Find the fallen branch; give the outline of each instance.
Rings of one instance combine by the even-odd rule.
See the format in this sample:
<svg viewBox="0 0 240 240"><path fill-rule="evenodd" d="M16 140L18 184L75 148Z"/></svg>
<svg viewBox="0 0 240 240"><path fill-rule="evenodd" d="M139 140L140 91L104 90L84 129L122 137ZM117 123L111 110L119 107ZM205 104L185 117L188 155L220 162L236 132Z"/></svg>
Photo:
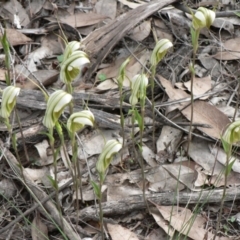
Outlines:
<svg viewBox="0 0 240 240"><path fill-rule="evenodd" d="M134 27L139 23L159 10L164 7L177 1L178 0L156 0L138 7L121 15L112 22L98 29L90 34L84 39L82 43L85 48L84 50L89 54L91 62L91 66L90 67L85 75L85 79L90 79L91 77L96 71L99 65L107 56L115 45Z"/></svg>
<svg viewBox="0 0 240 240"><path fill-rule="evenodd" d="M216 203L221 201L222 197L223 189L218 189L214 190L205 190L198 192L179 192L176 199L176 192L157 193L149 195L146 195L146 199L147 199L159 205L164 205L185 204L194 204L199 203L203 204L210 203ZM142 211L146 209L146 205L143 199L143 195L136 195L124 199L124 200L106 202L102 204L103 213L105 217L125 214L134 211L138 210ZM96 206L90 206L80 211L79 215L82 220L86 221L91 219L96 218ZM234 187L227 189L225 201L234 201L240 199L240 187Z"/></svg>

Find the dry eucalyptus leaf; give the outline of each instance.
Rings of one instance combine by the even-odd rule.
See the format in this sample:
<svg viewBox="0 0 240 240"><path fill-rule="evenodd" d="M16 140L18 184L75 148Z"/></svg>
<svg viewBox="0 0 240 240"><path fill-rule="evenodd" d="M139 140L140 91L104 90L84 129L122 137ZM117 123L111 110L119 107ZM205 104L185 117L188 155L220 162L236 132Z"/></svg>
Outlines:
<svg viewBox="0 0 240 240"><path fill-rule="evenodd" d="M6 29L6 32L7 38L9 42L12 46L21 45L25 44L31 41L33 41L25 35L18 31L19 30L13 29ZM0 49L2 48L2 44L0 42ZM2 34L0 30L0 37L2 37Z"/></svg>
<svg viewBox="0 0 240 240"><path fill-rule="evenodd" d="M145 20L147 21L144 21L140 24L133 28L129 33L130 33L129 36L132 39L136 41L142 41L149 36L149 35L151 31L151 24L150 20Z"/></svg>
<svg viewBox="0 0 240 240"><path fill-rule="evenodd" d="M194 240L205 239L205 236L208 236L208 240L213 238L214 234L205 229L206 218L201 216L202 215L196 215L196 213L193 213L188 209L177 206L156 206L163 217L172 227L173 228L182 234L183 234L189 237ZM218 237L215 239L222 240L229 240L229 238L225 237Z"/></svg>
<svg viewBox="0 0 240 240"><path fill-rule="evenodd" d="M213 138L220 139L221 137L222 132L226 126L230 123L230 121L226 115L220 111L214 106L213 106L206 102L202 101L195 101L193 104L193 123L203 124L207 124L212 128L207 128L199 127L197 128L209 136ZM183 111L182 109L182 113L190 122L191 118L191 106L186 107Z"/></svg>
<svg viewBox="0 0 240 240"><path fill-rule="evenodd" d="M215 157L210 151L207 142L202 140L193 138L189 147L188 155L190 156L192 160L203 168L205 173L209 175L217 175L223 172L224 170L224 166L218 162L216 162L216 158ZM187 149L187 144L186 142L183 146L186 151Z"/></svg>
<svg viewBox="0 0 240 240"><path fill-rule="evenodd" d="M223 42L222 50L218 52L214 55L211 57L213 57L220 60L235 60L240 58L240 38L234 38L229 40L224 43Z"/></svg>
<svg viewBox="0 0 240 240"><path fill-rule="evenodd" d="M162 76L158 76L160 80L161 83L165 89L166 92L169 97L170 100L178 100L191 97L191 96L184 91L183 90L174 88L171 82L163 77ZM184 107L185 105L189 104L190 101L186 102L180 103L178 103L174 105L175 109L177 108L180 109ZM173 108L172 110L174 110Z"/></svg>
<svg viewBox="0 0 240 240"><path fill-rule="evenodd" d="M31 232L32 240L38 240L48 238L48 229L47 227L43 222L39 213L37 212L35 216L31 225Z"/></svg>
<svg viewBox="0 0 240 240"><path fill-rule="evenodd" d="M169 31L169 27L167 27L163 21L159 19L155 18L153 20L153 26L152 26L155 31L157 38L157 39L161 40L159 39L167 39L171 41L172 43L173 41L173 37L171 33L171 31Z"/></svg>
<svg viewBox="0 0 240 240"><path fill-rule="evenodd" d="M220 65L219 61L218 61L211 56L207 53L201 53L198 57L198 59L204 67L204 68L208 70L212 77L217 78L218 78L220 74L225 73L226 73L225 69Z"/></svg>
<svg viewBox="0 0 240 240"><path fill-rule="evenodd" d="M5 81L5 74L8 72L6 70L2 69L0 69L0 81Z"/></svg>
<svg viewBox="0 0 240 240"><path fill-rule="evenodd" d="M209 145L209 149L210 147L211 152L219 162L225 166L228 165L226 164L227 156L223 149L221 148L217 148L217 147L213 145ZM240 159L234 156L231 156L229 160L228 159L229 163L228 164L232 164L230 163L234 162L232 166L232 170L235 172L240 173Z"/></svg>
<svg viewBox="0 0 240 240"><path fill-rule="evenodd" d="M73 27L81 27L93 25L102 21L107 18L107 17L100 14L94 13L92 12L88 13L78 12L76 14L64 17L61 17L60 20L63 23L65 23Z"/></svg>
<svg viewBox="0 0 240 240"><path fill-rule="evenodd" d="M117 1L115 0L99 0L95 5L96 13L100 14L100 15L108 17L110 19L106 19L106 22L110 21L116 18L117 8Z"/></svg>
<svg viewBox="0 0 240 240"><path fill-rule="evenodd" d="M107 228L112 240L139 240L139 239L136 234L132 232L128 229L123 227L120 225L115 225L108 223L107 224Z"/></svg>
<svg viewBox="0 0 240 240"><path fill-rule="evenodd" d="M181 140L183 134L182 131L172 127L168 126L163 126L161 133L157 141L157 152L163 151L165 150L169 150L170 153L173 153L176 149L177 146Z"/></svg>
<svg viewBox="0 0 240 240"><path fill-rule="evenodd" d="M193 184L196 178L196 174L195 171L188 167L180 164L169 164L167 165L163 165L163 168L174 178L178 181L185 185L187 187L192 190L193 188Z"/></svg>
<svg viewBox="0 0 240 240"><path fill-rule="evenodd" d="M215 18L214 22L213 22L212 26L218 28L223 29L227 31L232 35L234 32L234 26L229 20L228 22L228 18Z"/></svg>
<svg viewBox="0 0 240 240"><path fill-rule="evenodd" d="M205 93L211 90L211 77L209 74L209 76L201 78L196 78L196 76L193 80L193 95L200 95ZM189 82L184 82L184 86L191 92L191 81L187 81ZM206 97L202 97L201 99L207 99L208 97L207 95Z"/></svg>

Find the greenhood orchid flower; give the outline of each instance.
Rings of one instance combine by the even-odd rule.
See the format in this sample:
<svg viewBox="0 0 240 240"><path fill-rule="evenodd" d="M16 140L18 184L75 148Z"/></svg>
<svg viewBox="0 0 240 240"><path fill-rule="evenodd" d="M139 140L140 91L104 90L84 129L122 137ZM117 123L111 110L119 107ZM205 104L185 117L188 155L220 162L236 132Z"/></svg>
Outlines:
<svg viewBox="0 0 240 240"><path fill-rule="evenodd" d="M223 137L222 135L222 139L225 140L223 141L229 144L234 144L238 142L240 142L240 120L233 122L227 127L227 128L224 132Z"/></svg>
<svg viewBox="0 0 240 240"><path fill-rule="evenodd" d="M193 16L192 25L195 30L197 30L205 27L210 28L215 19L215 12L211 10L207 9L203 7L199 7L195 14Z"/></svg>
<svg viewBox="0 0 240 240"><path fill-rule="evenodd" d="M144 74L139 74L133 77L131 84L131 95L129 99L130 104L133 106L137 104L139 99L143 99L146 95L146 90L148 83L148 79L146 75Z"/></svg>
<svg viewBox="0 0 240 240"><path fill-rule="evenodd" d="M20 88L13 86L7 86L3 91L2 97L1 110L0 114L3 118L7 119L9 118L12 111L16 103L16 99L20 92Z"/></svg>
<svg viewBox="0 0 240 240"><path fill-rule="evenodd" d="M158 41L151 55L150 62L153 67L154 67L163 59L167 52L173 45L171 41L167 39L160 39L162 40Z"/></svg>
<svg viewBox="0 0 240 240"><path fill-rule="evenodd" d="M76 41L71 41L73 42L69 42L66 47L64 51L63 56L62 62L66 61L70 56L72 53L80 49L80 44L81 46L80 42Z"/></svg>
<svg viewBox="0 0 240 240"><path fill-rule="evenodd" d="M120 151L120 150L122 147L122 143L114 139L107 141L102 151L102 152L99 157L96 166L96 168L100 175L102 178L105 173L110 164L114 154L115 154Z"/></svg>
<svg viewBox="0 0 240 240"><path fill-rule="evenodd" d="M60 77L61 80L66 84L68 84L75 80L79 75L81 71L81 67L90 62L86 53L82 51L78 50L80 46L79 42L74 41L69 43L66 48L63 55L63 60L61 64Z"/></svg>
<svg viewBox="0 0 240 240"><path fill-rule="evenodd" d="M84 111L77 112L72 114L68 120L67 123L67 127L69 131L73 133L80 130L86 125L93 126L94 124L95 119L94 116L90 110L82 110Z"/></svg>
<svg viewBox="0 0 240 240"><path fill-rule="evenodd" d="M43 123L47 128L52 129L55 125L61 114L64 108L70 103L72 99L72 95L69 94L62 90L58 90L56 91L50 95L49 99L48 99L46 112L43 121Z"/></svg>

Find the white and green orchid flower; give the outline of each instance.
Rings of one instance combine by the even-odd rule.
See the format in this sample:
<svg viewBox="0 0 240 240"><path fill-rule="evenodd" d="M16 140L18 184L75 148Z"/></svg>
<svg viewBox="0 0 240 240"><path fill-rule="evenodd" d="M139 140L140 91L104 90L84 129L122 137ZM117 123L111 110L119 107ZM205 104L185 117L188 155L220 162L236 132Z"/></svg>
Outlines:
<svg viewBox="0 0 240 240"><path fill-rule="evenodd" d="M234 144L238 142L240 142L240 120L233 122L228 126L224 132L223 137L222 135L222 139L227 143L230 144Z"/></svg>
<svg viewBox="0 0 240 240"><path fill-rule="evenodd" d="M167 52L173 45L171 41L167 39L160 39L162 40L158 41L151 55L150 62L153 67L155 67L165 56Z"/></svg>
<svg viewBox="0 0 240 240"><path fill-rule="evenodd" d="M148 83L148 79L146 75L144 74L139 74L135 76L134 76L131 82L131 95L129 99L130 104L133 106L135 106L138 102L139 99L144 99L142 98L146 97L146 90Z"/></svg>
<svg viewBox="0 0 240 240"><path fill-rule="evenodd" d="M3 118L7 119L9 118L12 111L16 103L16 99L20 92L20 88L13 86L7 86L3 91L2 97L1 110L0 114Z"/></svg>
<svg viewBox="0 0 240 240"><path fill-rule="evenodd" d="M63 62L67 60L69 58L72 53L80 49L80 44L81 46L80 42L76 41L71 41L73 42L69 42L66 47L63 54L63 60L62 60Z"/></svg>
<svg viewBox="0 0 240 240"><path fill-rule="evenodd" d="M86 53L82 51L78 50L80 46L80 42L73 41L68 44L64 52L63 56L63 60L61 64L60 77L60 78L65 84L69 84L76 79L79 75L81 71L81 69L85 64L90 63L90 62Z"/></svg>
<svg viewBox="0 0 240 240"><path fill-rule="evenodd" d="M117 140L114 139L107 141L98 159L96 166L97 171L99 172L100 176L102 176L104 175L112 160L114 154L115 154L120 151L120 150L122 147L122 143L121 143Z"/></svg>
<svg viewBox="0 0 240 240"><path fill-rule="evenodd" d="M195 14L193 16L192 25L195 30L197 30L205 27L210 28L215 19L215 12L206 8L202 7L199 7Z"/></svg>
<svg viewBox="0 0 240 240"><path fill-rule="evenodd" d="M43 123L47 128L52 129L55 125L61 114L64 108L70 103L72 99L72 95L69 94L62 90L58 90L56 91L50 95L49 99L48 99L46 112L43 121Z"/></svg>
<svg viewBox="0 0 240 240"><path fill-rule="evenodd" d="M73 133L82 129L85 125L94 126L95 119L93 113L89 110L82 110L84 111L77 112L72 114L68 120L67 123L67 127L69 131Z"/></svg>

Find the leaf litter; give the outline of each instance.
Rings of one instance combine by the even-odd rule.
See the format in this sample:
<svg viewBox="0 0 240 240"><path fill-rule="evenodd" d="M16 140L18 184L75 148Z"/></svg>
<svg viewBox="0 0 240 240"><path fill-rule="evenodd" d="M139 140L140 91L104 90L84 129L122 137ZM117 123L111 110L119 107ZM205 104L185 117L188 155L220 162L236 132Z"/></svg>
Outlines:
<svg viewBox="0 0 240 240"><path fill-rule="evenodd" d="M31 89L36 89L36 83L49 88L62 88L58 76L60 63L56 57L62 54L64 47L63 39L65 35L69 41L84 38L86 43L90 40L96 47L90 50L87 43L84 47L93 63L100 50L109 47L110 51L103 55L101 62L94 63L96 67L95 76L87 75L91 66L87 66L75 84L77 94L86 93L85 98L77 97L77 103L83 107L88 106L99 111L99 127L95 130L85 129L79 133L79 142L78 161L80 162L83 185L83 200L70 183L59 195L64 217L72 222L77 201L81 201L81 210L88 206L94 207L95 196L90 183L91 178L98 181L95 166L97 157L101 152L105 141L121 134L119 119L119 105L113 104L107 96L117 95L119 68L125 59L130 57L130 62L126 69L126 77L123 82L124 90L124 113L127 120L129 108L128 96L132 78L143 71L148 62L154 43L153 37L157 39L167 38L174 42L174 47L157 71L158 76L155 92L156 107L161 104L161 113L187 130L191 119L190 95L191 91L188 64L183 64L184 57L190 63L191 51L179 52L184 44L190 44L190 17L183 11L172 6L163 8L156 14L152 14L133 26L124 16L129 13L140 14L140 10L154 3L153 1L109 1L77 2L59 1L58 5L47 1L23 1L11 0L1 3L0 17L7 22L6 27L7 37L12 49L14 68L12 79L16 74L17 86L29 91L28 95L19 100L17 107L20 112L26 108L27 120L37 110L45 108L38 103L44 101ZM152 142L151 134L145 134L143 147L136 157L130 144L126 142L126 148L115 157L107 174L106 182L102 189L106 204L114 202L123 201L130 196L141 196L144 183L147 196L171 192L177 203L171 206L157 205L151 209L151 215L140 209L132 214L123 212L122 218L128 218L127 224L107 223L107 231L112 239L140 239L148 235L147 239L154 239L155 232L162 230L172 239L181 234L193 239L213 239L216 216L210 211L211 218L206 218L203 205L200 213L194 213L194 206L181 204L176 196L179 192L189 191L195 192L219 189L227 183L228 188L239 186L239 154L237 149L229 162L234 161L231 171L225 183L224 172L226 161L226 155L221 146L215 145L221 138L222 132L231 121L240 115L235 113L239 101L237 89L239 49L239 39L238 34L240 22L236 16L215 19L211 33L207 31L201 32L201 49L197 59L196 77L193 81L193 94L196 99L193 104L193 116L194 132L206 138L210 141L193 138L187 152L186 133L165 123L157 118L156 142ZM35 132L27 141L28 161L19 141L19 151L24 170L31 182L41 187L43 191L54 190L48 177L54 178L52 155L46 140L42 141ZM6 204L11 197L18 208L23 199L24 209L30 208L32 197L26 196L27 190L23 185L17 194L19 181L11 179L11 168L3 161L0 190ZM24 235L38 240L43 236L60 236L55 227L49 226L47 218L38 211L30 213L31 228L25 230ZM68 150L68 157L61 148L57 163L57 181L60 188L71 179L69 157L72 153ZM12 206L2 204L1 211L3 215L1 226L8 226L10 220L17 217L18 213L12 211ZM121 22L130 25L121 39L112 45L108 45L118 33L113 30L106 31L106 26L120 26ZM226 231L218 235L215 239L233 239L237 237L236 221L233 226L224 221ZM84 231L80 229L86 225L79 222L76 230L81 238L95 239L98 235L98 231ZM91 40L90 32L97 33L104 30L103 35L110 36L101 42ZM141 178L139 162L140 157L144 158L145 180ZM6 70L1 60L0 79L4 84ZM227 11L229 5L224 1L220 1L221 9L218 13ZM17 225L12 233L14 240L19 236L21 227ZM86 222L90 227L99 228L96 218ZM227 218L238 213L237 206L233 206ZM145 131L151 131L152 121L146 123ZM6 131L1 125L1 140L5 139ZM9 230L0 233L0 239L5 239ZM19 128L15 127L16 137L22 138ZM152 119L151 110L146 108L146 115ZM233 11L240 7L236 3L231 5ZM147 225L155 223L149 234ZM174 74L175 70L180 67L180 74ZM33 123L25 127L33 129ZM144 217L136 219L140 212ZM24 221L19 220L20 225L24 227ZM224 86L217 91L216 85ZM131 138L128 130L125 137ZM191 8L198 8L189 2ZM168 6L174 1L166 1ZM31 91L36 99L32 100ZM173 59L178 59L175 66ZM100 97L99 101L92 99ZM67 141L65 148L69 149ZM139 131L135 131L136 138Z"/></svg>

